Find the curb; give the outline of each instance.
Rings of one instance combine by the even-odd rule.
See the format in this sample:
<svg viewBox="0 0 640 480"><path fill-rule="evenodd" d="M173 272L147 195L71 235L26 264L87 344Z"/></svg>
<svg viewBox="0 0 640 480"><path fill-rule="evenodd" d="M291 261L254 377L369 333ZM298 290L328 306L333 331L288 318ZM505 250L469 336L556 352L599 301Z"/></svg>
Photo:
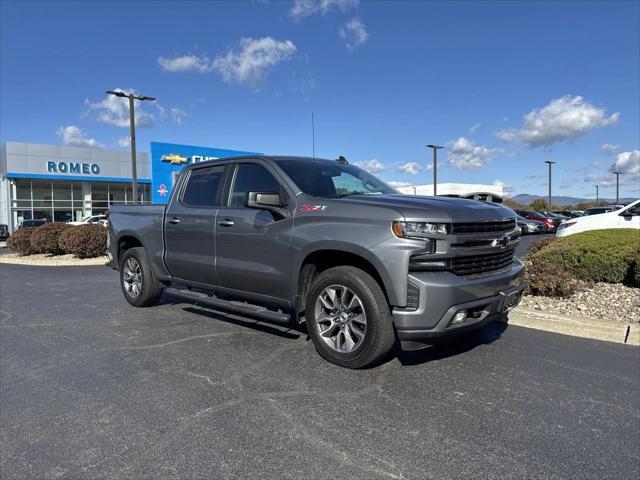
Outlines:
<svg viewBox="0 0 640 480"><path fill-rule="evenodd" d="M600 320L547 312L521 307L517 307L504 317L503 323L545 331L579 337L631 345L640 346L640 324L625 324L621 323L615 324Z"/></svg>
<svg viewBox="0 0 640 480"><path fill-rule="evenodd" d="M108 260L107 256L87 259L78 259L49 257L45 260L38 258L30 258L31 256L20 257L4 255L0 255L0 265L16 265L41 267L64 267L73 266L77 267L86 266L104 266Z"/></svg>

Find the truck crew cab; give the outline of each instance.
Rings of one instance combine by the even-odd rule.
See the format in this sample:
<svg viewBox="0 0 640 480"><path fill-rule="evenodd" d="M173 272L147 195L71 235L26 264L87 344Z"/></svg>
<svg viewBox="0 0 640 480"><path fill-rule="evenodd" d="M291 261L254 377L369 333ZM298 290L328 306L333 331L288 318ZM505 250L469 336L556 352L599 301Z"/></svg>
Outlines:
<svg viewBox="0 0 640 480"><path fill-rule="evenodd" d="M397 341L405 349L421 348L436 339L478 328L518 304L522 289L523 264L513 255L520 236L514 212L500 205L465 199L402 195L369 173L346 162L295 157L253 156L209 161L191 165L182 170L167 205L112 207L109 218L108 252L111 267L119 269L122 291L129 304L142 308L156 303L163 292L203 305L281 323L304 321L318 353L328 361L349 368L363 368L383 361Z"/></svg>

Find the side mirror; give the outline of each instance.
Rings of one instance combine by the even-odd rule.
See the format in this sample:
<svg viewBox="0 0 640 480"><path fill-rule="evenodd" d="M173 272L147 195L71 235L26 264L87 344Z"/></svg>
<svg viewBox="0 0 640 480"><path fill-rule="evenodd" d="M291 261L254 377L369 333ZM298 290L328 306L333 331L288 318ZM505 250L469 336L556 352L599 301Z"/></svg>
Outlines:
<svg viewBox="0 0 640 480"><path fill-rule="evenodd" d="M282 194L278 192L248 192L246 206L250 208L254 208L272 210L279 210L287 204Z"/></svg>

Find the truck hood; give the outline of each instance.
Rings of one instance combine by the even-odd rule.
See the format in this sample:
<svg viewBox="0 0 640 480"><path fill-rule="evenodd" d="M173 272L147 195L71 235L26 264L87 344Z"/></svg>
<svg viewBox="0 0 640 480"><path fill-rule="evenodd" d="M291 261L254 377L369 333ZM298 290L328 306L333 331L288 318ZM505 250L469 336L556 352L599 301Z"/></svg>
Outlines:
<svg viewBox="0 0 640 480"><path fill-rule="evenodd" d="M421 196L394 194L386 195L359 195L343 198L337 201L352 204L360 204L376 206L382 206L395 209L408 221L454 222L476 222L507 219L516 217L515 212L508 208L498 204L467 199L444 197Z"/></svg>

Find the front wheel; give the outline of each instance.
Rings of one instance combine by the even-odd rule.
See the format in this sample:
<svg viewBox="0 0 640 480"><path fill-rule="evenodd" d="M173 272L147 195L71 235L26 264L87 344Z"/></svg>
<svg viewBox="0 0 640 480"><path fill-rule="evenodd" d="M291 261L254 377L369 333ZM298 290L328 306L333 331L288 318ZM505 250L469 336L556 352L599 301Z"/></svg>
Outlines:
<svg viewBox="0 0 640 480"><path fill-rule="evenodd" d="M321 273L314 279L307 295L305 313L308 332L319 354L328 361L343 367L357 369L375 365L385 358L392 349L395 339L391 316L386 298L379 284L367 273L355 267L344 266L329 269Z"/></svg>
<svg viewBox="0 0 640 480"><path fill-rule="evenodd" d="M163 286L154 276L143 248L137 247L127 250L123 255L120 267L120 279L122 290L126 300L133 306L138 307L146 307L156 304L161 296L163 290Z"/></svg>

